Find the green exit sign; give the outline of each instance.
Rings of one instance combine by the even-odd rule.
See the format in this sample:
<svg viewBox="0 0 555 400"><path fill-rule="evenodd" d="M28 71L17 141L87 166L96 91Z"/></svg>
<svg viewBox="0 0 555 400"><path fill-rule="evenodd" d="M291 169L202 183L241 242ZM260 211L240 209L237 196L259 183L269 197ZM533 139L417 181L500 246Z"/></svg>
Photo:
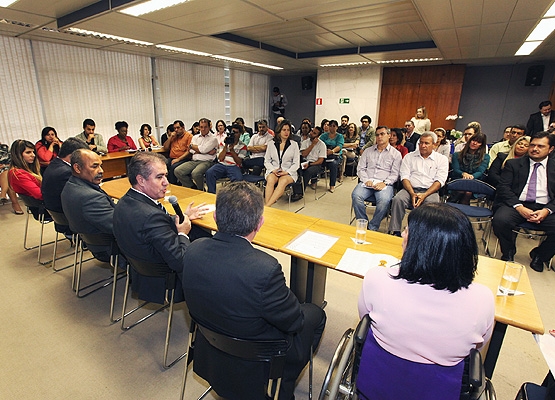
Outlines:
<svg viewBox="0 0 555 400"><path fill-rule="evenodd" d="M348 104L350 103L350 99L348 98L340 98L339 100L339 104Z"/></svg>

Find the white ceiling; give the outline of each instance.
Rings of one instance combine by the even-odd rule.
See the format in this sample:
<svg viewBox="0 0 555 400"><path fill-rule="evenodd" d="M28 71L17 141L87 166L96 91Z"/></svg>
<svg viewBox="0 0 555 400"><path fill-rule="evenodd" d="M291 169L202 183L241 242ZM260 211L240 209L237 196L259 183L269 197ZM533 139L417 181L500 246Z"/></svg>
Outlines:
<svg viewBox="0 0 555 400"><path fill-rule="evenodd" d="M125 15L115 9L89 16L68 26L160 44L173 46L282 67L281 73L315 71L322 63L373 62L409 58L440 57L444 60L433 63L438 64L448 63L478 65L507 64L555 60L555 34L551 35L531 56L515 58L514 54L554 0L261 0L191 0L187 3L139 17ZM193 55L170 53L151 46L145 47L65 33L58 29L57 19L96 3L117 3L109 0L20 0L7 8L0 9L0 34L34 40L39 40L216 65L224 65L223 61ZM296 58L211 36L227 33L276 47L304 57ZM438 48L420 48L409 50L392 50L391 46L400 44L433 41ZM320 54L308 57L301 53L335 51L341 49L354 49L356 54L340 55ZM267 69L237 64L233 67L266 73L277 73ZM363 46L386 46L366 52L356 51Z"/></svg>

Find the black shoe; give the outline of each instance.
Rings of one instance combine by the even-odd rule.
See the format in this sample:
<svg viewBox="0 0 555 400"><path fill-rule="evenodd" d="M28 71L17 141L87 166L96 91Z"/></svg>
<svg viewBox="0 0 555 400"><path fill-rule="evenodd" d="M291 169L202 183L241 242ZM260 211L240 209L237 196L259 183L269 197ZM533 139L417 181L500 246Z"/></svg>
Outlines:
<svg viewBox="0 0 555 400"><path fill-rule="evenodd" d="M530 263L530 267L535 271L539 272L543 272L544 267L544 263L540 257L536 255L532 260Z"/></svg>
<svg viewBox="0 0 555 400"><path fill-rule="evenodd" d="M401 232L399 231L394 231L390 233L392 234L391 235L399 237L401 237Z"/></svg>
<svg viewBox="0 0 555 400"><path fill-rule="evenodd" d="M303 195L301 194L293 194L291 197L291 201L293 202L301 200L303 197Z"/></svg>
<svg viewBox="0 0 555 400"><path fill-rule="evenodd" d="M529 254L530 258L533 259L537 256L538 248L539 247L536 247L532 249Z"/></svg>
<svg viewBox="0 0 555 400"><path fill-rule="evenodd" d="M501 257L501 260L504 261L514 261L514 254L510 253L506 255L503 254Z"/></svg>

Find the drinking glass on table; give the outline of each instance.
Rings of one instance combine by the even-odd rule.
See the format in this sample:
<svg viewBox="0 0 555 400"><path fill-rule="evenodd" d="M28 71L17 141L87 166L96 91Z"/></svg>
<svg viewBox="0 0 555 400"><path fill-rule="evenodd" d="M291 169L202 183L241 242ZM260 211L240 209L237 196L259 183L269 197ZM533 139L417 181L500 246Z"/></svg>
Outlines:
<svg viewBox="0 0 555 400"><path fill-rule="evenodd" d="M361 244L365 243L366 239L366 234L367 230L368 220L364 219L357 219L356 222L356 232L355 241L357 244Z"/></svg>
<svg viewBox="0 0 555 400"><path fill-rule="evenodd" d="M516 291L524 266L521 264L515 262L507 261L505 264L501 281L499 285L499 289L503 294L510 295L514 295Z"/></svg>

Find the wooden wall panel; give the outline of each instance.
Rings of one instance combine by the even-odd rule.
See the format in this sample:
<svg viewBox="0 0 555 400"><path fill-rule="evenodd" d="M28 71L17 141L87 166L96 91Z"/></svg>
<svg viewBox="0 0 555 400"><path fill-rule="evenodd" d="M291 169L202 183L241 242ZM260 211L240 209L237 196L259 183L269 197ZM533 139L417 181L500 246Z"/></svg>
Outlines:
<svg viewBox="0 0 555 400"><path fill-rule="evenodd" d="M428 116L432 122L432 129L439 127L452 130L455 126L455 121L446 121L445 119L448 115L457 114L461 96L465 70L465 65L449 65L443 66L392 68L384 68L383 73L379 117L376 124L392 127L402 127L405 121L415 115L416 107L425 106L428 112Z"/></svg>

